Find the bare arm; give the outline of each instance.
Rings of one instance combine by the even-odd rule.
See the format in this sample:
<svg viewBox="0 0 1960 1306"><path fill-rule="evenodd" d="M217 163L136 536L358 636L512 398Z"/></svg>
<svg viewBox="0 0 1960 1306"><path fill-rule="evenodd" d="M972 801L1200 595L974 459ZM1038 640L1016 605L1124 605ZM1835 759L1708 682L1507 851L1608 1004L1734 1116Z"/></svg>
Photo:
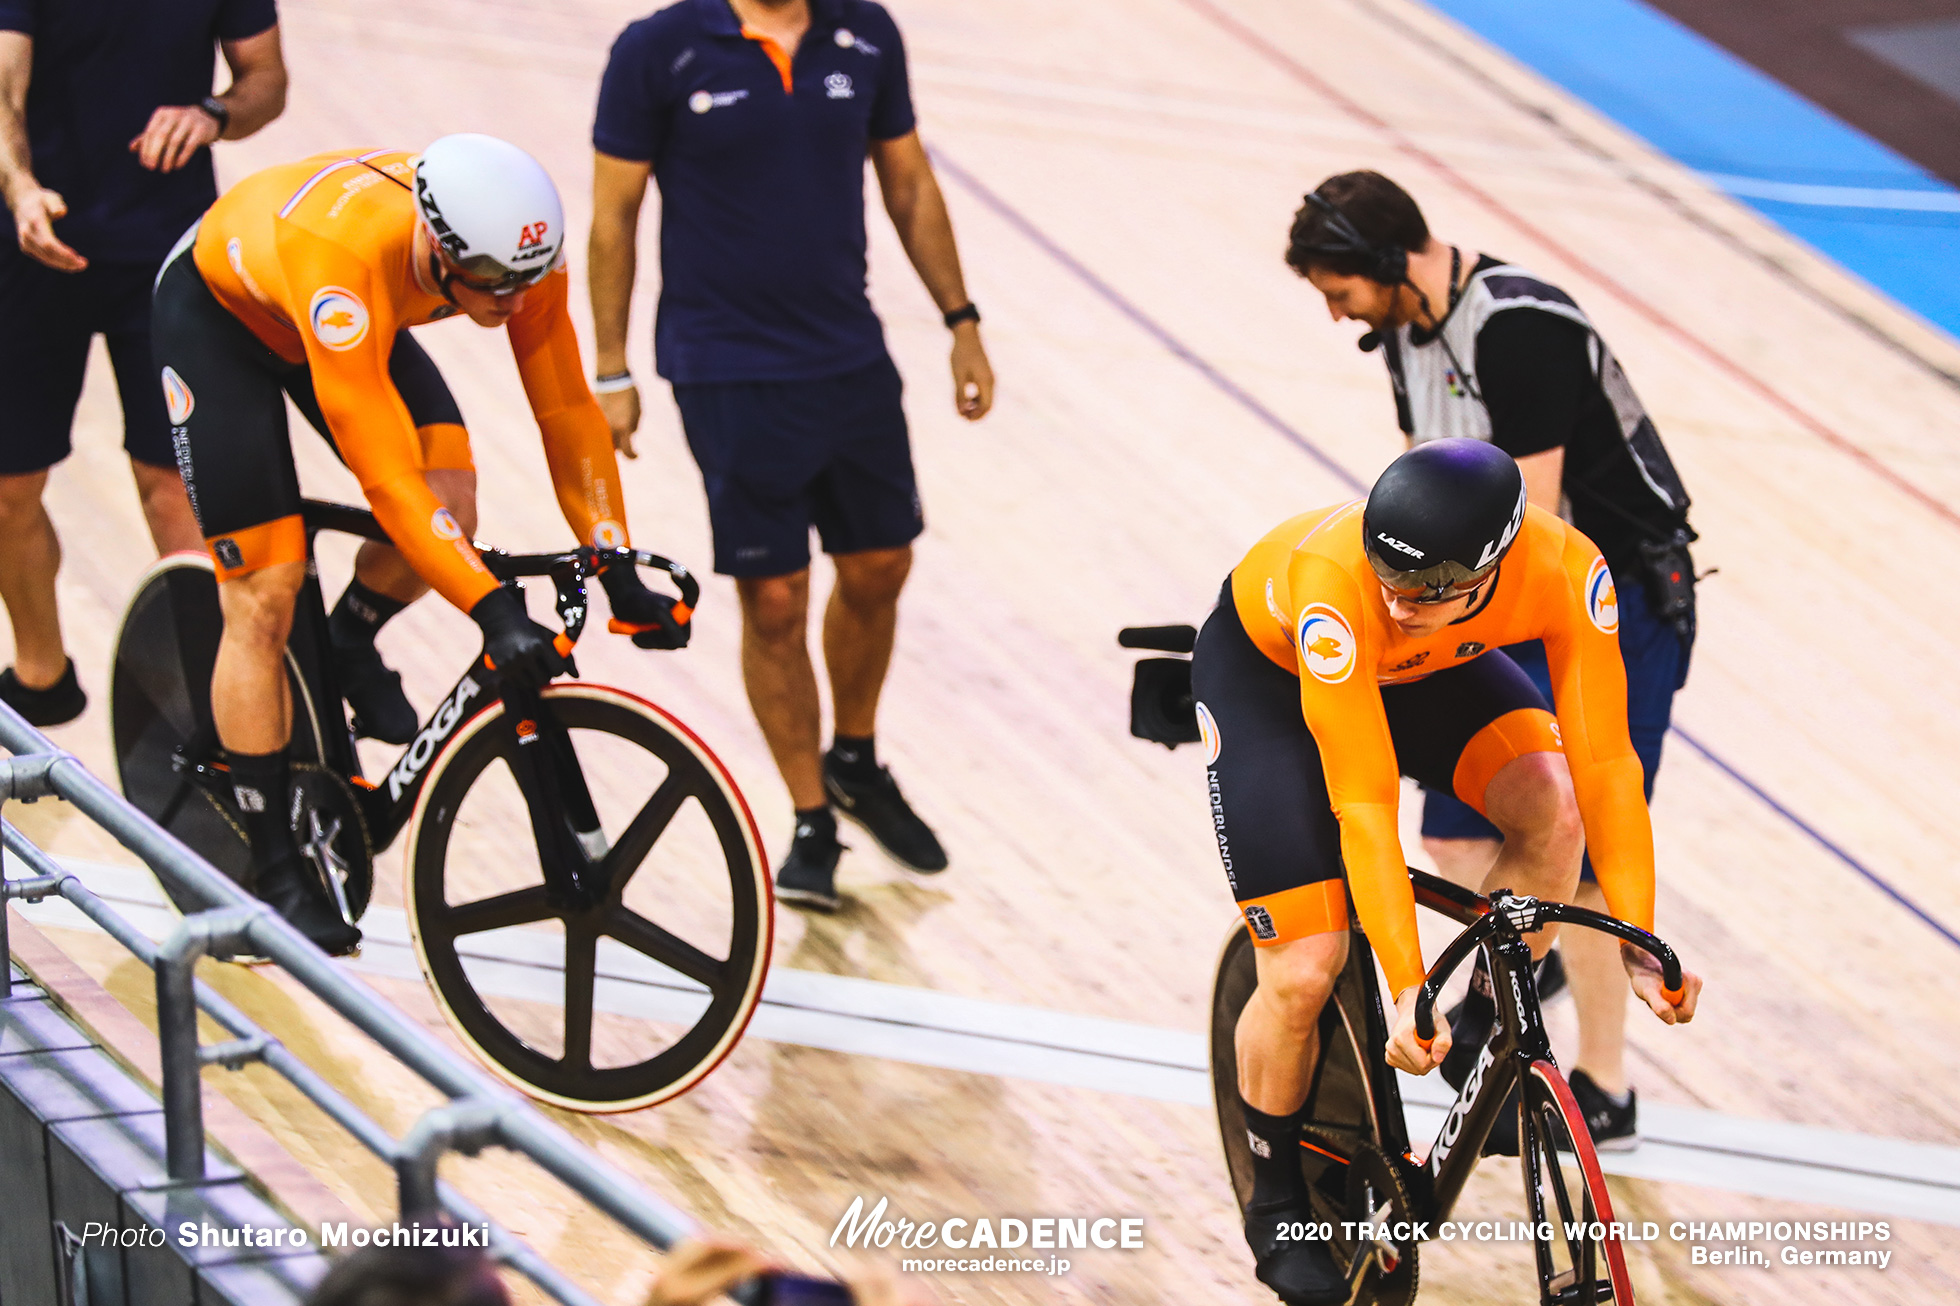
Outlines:
<svg viewBox="0 0 1960 1306"><path fill-rule="evenodd" d="M68 213L64 199L57 193L42 187L34 175L25 120L25 103L31 76L32 40L25 32L0 31L0 191L14 218L21 250L43 264L61 271L79 271L87 266L87 260L53 234L51 225Z"/></svg>
<svg viewBox="0 0 1960 1306"><path fill-rule="evenodd" d="M1562 498L1562 476L1565 451L1563 445L1534 454L1527 455L1517 461L1524 478L1528 502L1556 515L1560 513Z"/></svg>
<svg viewBox="0 0 1960 1306"><path fill-rule="evenodd" d="M871 155L887 211L906 252L936 306L944 313L969 304L948 210L917 131L893 139L873 142ZM992 405L994 379L976 323L966 322L954 328L952 354L956 407L969 421L983 417Z"/></svg>
<svg viewBox="0 0 1960 1306"><path fill-rule="evenodd" d="M219 98L230 110L230 120L221 137L226 140L246 139L280 116L286 105L289 78L283 59L280 28L276 25L260 34L220 44L233 81Z"/></svg>
<svg viewBox="0 0 1960 1306"><path fill-rule="evenodd" d="M238 140L248 137L279 116L285 104L289 79L283 60L279 28L275 26L263 32L219 45L232 77L230 87L217 98L229 109L229 118L221 139ZM197 150L221 138L216 120L198 105L158 107L143 132L129 144L144 168L161 172L173 172L188 163Z"/></svg>
<svg viewBox="0 0 1960 1306"><path fill-rule="evenodd" d="M588 246L588 286L594 322L596 370L602 376L629 371L626 346L632 292L637 270L637 227L652 165L595 152L592 226ZM637 456L631 440L640 418L640 402L636 388L597 395L611 430L616 448L630 459Z"/></svg>

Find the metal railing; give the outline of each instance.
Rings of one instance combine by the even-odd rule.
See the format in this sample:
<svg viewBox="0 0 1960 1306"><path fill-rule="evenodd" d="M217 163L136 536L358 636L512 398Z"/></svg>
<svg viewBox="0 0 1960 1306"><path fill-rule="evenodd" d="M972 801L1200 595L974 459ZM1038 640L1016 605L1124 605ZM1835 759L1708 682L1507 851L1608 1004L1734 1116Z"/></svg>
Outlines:
<svg viewBox="0 0 1960 1306"><path fill-rule="evenodd" d="M473 1154L494 1144L524 1155L645 1242L663 1251L700 1228L691 1217L653 1195L547 1120L522 1097L465 1062L333 962L276 913L169 834L4 704L0 704L0 743L14 756L0 761L0 803L56 796L66 800L119 841L171 887L207 908L189 916L157 945L2 817L0 839L34 874L9 881L0 867L0 952L7 951L5 900L35 902L54 894L69 902L154 970L168 1173L173 1181L201 1180L205 1159L201 1069L213 1063L234 1069L255 1061L277 1072L395 1171L403 1218L440 1210L465 1223L489 1225L491 1254L567 1306L602 1305L435 1174L442 1155L452 1151ZM192 976L196 959L212 952L254 953L280 964L300 984L450 1099L424 1113L399 1141L223 996ZM200 1047L196 1022L199 1008L234 1036L231 1041ZM751 1300L760 1287L752 1282L730 1293L738 1302ZM11 994L12 977L0 966L0 998Z"/></svg>

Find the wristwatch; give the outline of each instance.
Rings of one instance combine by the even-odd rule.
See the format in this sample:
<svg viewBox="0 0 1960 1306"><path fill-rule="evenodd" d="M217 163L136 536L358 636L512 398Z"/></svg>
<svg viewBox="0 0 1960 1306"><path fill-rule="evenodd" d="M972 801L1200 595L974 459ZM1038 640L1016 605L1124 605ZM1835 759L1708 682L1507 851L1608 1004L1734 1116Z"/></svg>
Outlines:
<svg viewBox="0 0 1960 1306"><path fill-rule="evenodd" d="M978 307L969 301L967 304L949 311L943 315L943 321L946 328L950 330L965 322L980 323L981 317Z"/></svg>
<svg viewBox="0 0 1960 1306"><path fill-rule="evenodd" d="M220 135L228 128L231 116L230 108L220 99L215 96L207 96L196 106L216 121Z"/></svg>

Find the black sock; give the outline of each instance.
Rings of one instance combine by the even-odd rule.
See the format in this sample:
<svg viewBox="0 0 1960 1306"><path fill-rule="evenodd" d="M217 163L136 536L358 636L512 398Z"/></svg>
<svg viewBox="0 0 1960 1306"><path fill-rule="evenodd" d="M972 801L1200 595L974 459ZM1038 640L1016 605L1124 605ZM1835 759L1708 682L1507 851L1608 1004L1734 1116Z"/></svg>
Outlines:
<svg viewBox="0 0 1960 1306"><path fill-rule="evenodd" d="M1252 1205L1270 1205L1288 1201L1304 1201L1307 1193L1300 1157L1301 1128L1305 1117L1305 1106L1286 1117L1276 1117L1254 1109L1241 1098L1241 1104L1252 1152L1253 1180Z"/></svg>
<svg viewBox="0 0 1960 1306"><path fill-rule="evenodd" d="M283 748L270 754L255 755L226 750L236 803L257 865L268 866L298 853L287 810L289 767L287 751Z"/></svg>
<svg viewBox="0 0 1960 1306"><path fill-rule="evenodd" d="M796 839L814 838L835 842L837 832L836 819L828 804L820 807L796 810Z"/></svg>
<svg viewBox="0 0 1960 1306"><path fill-rule="evenodd" d="M382 626L406 608L406 603L377 593L354 578L349 584L330 615L328 624L331 641L336 649L349 652L358 652L372 648L375 637Z"/></svg>
<svg viewBox="0 0 1960 1306"><path fill-rule="evenodd" d="M875 736L870 735L859 737L838 734L835 738L829 755L836 771L846 778L856 780L874 780L878 773L875 750Z"/></svg>

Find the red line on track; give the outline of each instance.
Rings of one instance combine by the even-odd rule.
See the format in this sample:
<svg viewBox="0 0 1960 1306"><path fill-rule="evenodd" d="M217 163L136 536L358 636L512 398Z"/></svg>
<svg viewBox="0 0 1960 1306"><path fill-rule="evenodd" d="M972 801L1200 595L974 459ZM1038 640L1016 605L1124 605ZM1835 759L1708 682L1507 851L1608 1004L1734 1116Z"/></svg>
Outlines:
<svg viewBox="0 0 1960 1306"><path fill-rule="evenodd" d="M1394 148L1424 164L1500 219L1513 226L1665 333L1810 433L1857 462L1893 488L1920 504L1948 525L1960 530L1960 514L1816 417L1799 407L1771 386L1472 181L1382 117L1355 101L1243 22L1221 9L1213 0L1181 0L1185 4L1352 117L1383 135Z"/></svg>

